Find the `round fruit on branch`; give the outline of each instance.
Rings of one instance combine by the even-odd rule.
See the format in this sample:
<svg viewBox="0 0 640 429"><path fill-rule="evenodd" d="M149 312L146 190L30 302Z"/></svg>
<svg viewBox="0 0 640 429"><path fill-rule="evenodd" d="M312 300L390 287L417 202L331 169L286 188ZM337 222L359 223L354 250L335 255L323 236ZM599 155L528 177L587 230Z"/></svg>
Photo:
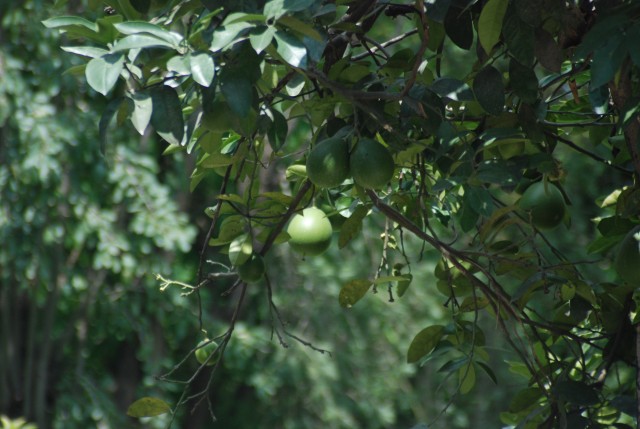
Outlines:
<svg viewBox="0 0 640 429"><path fill-rule="evenodd" d="M290 239L288 242L292 249L304 255L308 255L312 256L320 254L327 250L330 245L333 231L332 226L325 212L316 207L308 207L301 212L293 216L289 223L287 229Z"/></svg>
<svg viewBox="0 0 640 429"><path fill-rule="evenodd" d="M542 181L534 183L527 188L518 203L520 207L527 213L528 218L535 227L542 229L551 229L559 225L563 219L566 208L564 198L559 189L555 185Z"/></svg>
<svg viewBox="0 0 640 429"><path fill-rule="evenodd" d="M355 183L366 189L378 189L387 184L393 175L395 167L393 158L388 150L382 145L376 141L371 139L366 138L358 141L350 157L350 169Z"/></svg>
<svg viewBox="0 0 640 429"><path fill-rule="evenodd" d="M260 255L253 253L247 261L237 267L237 272L240 279L248 283L259 281L265 273L265 265L263 259Z"/></svg>
<svg viewBox="0 0 640 429"><path fill-rule="evenodd" d="M349 175L349 159L348 144L345 140L338 138L330 138L316 144L307 157L306 166L306 171L309 178L314 185L321 188L331 188L340 185Z"/></svg>
<svg viewBox="0 0 640 429"><path fill-rule="evenodd" d="M207 366L212 366L216 363L220 356L213 356L210 358L208 357L217 352L219 346L214 340L205 339L198 344L198 348L196 349L195 354L196 359L201 365L206 363Z"/></svg>

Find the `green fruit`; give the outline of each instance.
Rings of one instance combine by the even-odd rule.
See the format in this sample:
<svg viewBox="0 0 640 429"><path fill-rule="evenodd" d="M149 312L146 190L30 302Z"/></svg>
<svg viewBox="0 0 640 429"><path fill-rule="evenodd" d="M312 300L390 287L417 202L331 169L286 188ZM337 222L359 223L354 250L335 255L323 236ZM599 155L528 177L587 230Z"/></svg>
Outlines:
<svg viewBox="0 0 640 429"><path fill-rule="evenodd" d="M640 226L637 226L627 234L621 243L617 254L614 263L615 268L621 278L626 282L631 283L636 285L640 285Z"/></svg>
<svg viewBox="0 0 640 429"><path fill-rule="evenodd" d="M321 210L315 207L310 207L303 210L301 214L297 214L293 216L287 228L287 232L290 236L289 245L296 251L305 255L318 255L327 250L331 242L333 232L331 223L325 213Z"/></svg>
<svg viewBox="0 0 640 429"><path fill-rule="evenodd" d="M306 171L309 178L314 185L323 188L331 188L340 185L349 175L349 159L348 146L347 142L342 139L336 138L330 138L319 143L313 148L307 158L306 167Z"/></svg>
<svg viewBox="0 0 640 429"><path fill-rule="evenodd" d="M527 212L528 219L537 227L541 229L550 229L559 225L564 217L566 208L563 195L557 187L551 183L537 182L527 188L519 201L519 206Z"/></svg>
<svg viewBox="0 0 640 429"><path fill-rule="evenodd" d="M393 175L395 166L393 158L387 149L379 143L370 139L362 139L357 144L350 157L350 165L351 173L356 184L368 189L376 189L380 188L389 182Z"/></svg>
<svg viewBox="0 0 640 429"><path fill-rule="evenodd" d="M207 362L208 357L217 351L218 345L215 341L211 341L207 339L200 342L195 352L195 356L197 360L200 364L204 364L206 361L208 366L213 366L218 360L219 356L214 356Z"/></svg>
<svg viewBox="0 0 640 429"><path fill-rule="evenodd" d="M265 271L265 267L263 259L260 255L254 253L247 261L237 267L237 272L240 279L248 283L259 281L263 276Z"/></svg>

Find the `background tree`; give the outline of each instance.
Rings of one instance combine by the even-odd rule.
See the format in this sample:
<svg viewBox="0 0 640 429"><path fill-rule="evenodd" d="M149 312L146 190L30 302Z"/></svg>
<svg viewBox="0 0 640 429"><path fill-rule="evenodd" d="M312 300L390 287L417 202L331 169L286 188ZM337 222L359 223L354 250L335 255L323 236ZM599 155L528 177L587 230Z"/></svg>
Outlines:
<svg viewBox="0 0 640 429"><path fill-rule="evenodd" d="M482 373L498 381L484 318L490 317L517 357L507 364L525 383L501 415L502 423L527 427L629 427L637 410L637 361L636 306L640 253L635 229L638 219L636 179L639 173L637 101L638 51L634 46L640 7L632 1L444 1L389 3L370 1L332 2L295 1L182 1L166 2L113 2L102 18L58 17L44 23L82 41L64 49L90 59L82 69L91 88L110 98L99 125L103 145L111 119L128 120L141 135L151 126L169 145L165 153L185 152L196 158L190 188L217 174L221 185L208 213L213 220L191 285L161 278L162 289L180 285L199 307L205 290L220 292L218 278L227 277L256 253L266 260L267 272L257 287L238 280L226 295L232 308L226 330L214 329L200 316L200 327L221 344L206 389L189 390L204 367L181 379L187 386L174 404L174 413L215 393L217 371L229 361L244 305L259 288L273 335L282 342L296 340L321 353L323 348L291 332L282 319L273 267L279 243L295 238L295 232L282 233L290 218L309 205L320 206L340 227L336 243L351 254L352 239L373 227L379 232L378 255L367 276L357 275L343 284L337 301L346 308L354 305L373 288L392 301L425 286L412 283L413 275L432 268L449 317L416 332L407 352L407 362L428 365L436 359L446 362L439 370L454 381L453 397L472 391ZM323 190L305 156L331 139L344 141L349 155L349 179ZM426 264L421 256L428 247L439 255L438 264ZM208 248L224 258L207 265ZM336 149L325 166L344 161ZM183 361L164 379L188 370ZM395 166L389 177L384 175L389 155ZM120 145L105 145L107 153ZM305 132L308 139L291 138Z"/></svg>

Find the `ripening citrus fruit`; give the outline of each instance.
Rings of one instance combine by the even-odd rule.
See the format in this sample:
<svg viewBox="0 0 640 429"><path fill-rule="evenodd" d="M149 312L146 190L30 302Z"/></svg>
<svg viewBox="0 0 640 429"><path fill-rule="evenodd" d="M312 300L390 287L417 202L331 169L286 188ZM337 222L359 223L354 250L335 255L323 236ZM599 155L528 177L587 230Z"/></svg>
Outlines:
<svg viewBox="0 0 640 429"><path fill-rule="evenodd" d="M318 255L327 250L331 242L333 232L331 223L325 213L317 207L310 207L305 209L300 213L293 216L287 228L287 232L290 236L289 245L296 251L305 255Z"/></svg>
<svg viewBox="0 0 640 429"><path fill-rule="evenodd" d="M394 173L394 161L389 151L378 142L371 139L361 139L357 144L350 157L350 169L355 183L365 188L372 189L380 188L389 182Z"/></svg>
<svg viewBox="0 0 640 429"><path fill-rule="evenodd" d="M614 263L615 269L623 280L630 283L640 284L640 226L637 226L627 234L621 243Z"/></svg>
<svg viewBox="0 0 640 429"><path fill-rule="evenodd" d="M240 279L248 283L255 282L261 279L265 271L265 267L263 259L260 255L253 253L247 261L237 267L237 272Z"/></svg>
<svg viewBox="0 0 640 429"><path fill-rule="evenodd" d="M559 225L564 217L565 211L565 204L563 195L555 185L541 181L533 184L527 188L519 201L519 206L528 213L527 214L533 225L541 229L550 229Z"/></svg>
<svg viewBox="0 0 640 429"><path fill-rule="evenodd" d="M202 341L198 345L199 348L195 350L195 356L197 360L200 364L204 364L206 361L208 366L214 365L218 359L218 356L214 356L207 362L208 357L217 351L218 345L215 341L211 341L207 339Z"/></svg>
<svg viewBox="0 0 640 429"><path fill-rule="evenodd" d="M306 171L309 178L314 185L323 188L331 188L340 185L349 175L349 161L348 144L345 140L337 138L331 138L318 143L311 151L307 158L306 167Z"/></svg>

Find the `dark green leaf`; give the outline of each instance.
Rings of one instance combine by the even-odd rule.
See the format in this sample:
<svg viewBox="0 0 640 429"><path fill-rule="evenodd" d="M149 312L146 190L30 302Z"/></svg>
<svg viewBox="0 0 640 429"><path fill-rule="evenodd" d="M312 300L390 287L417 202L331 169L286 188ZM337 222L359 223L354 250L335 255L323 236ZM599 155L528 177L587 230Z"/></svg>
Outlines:
<svg viewBox="0 0 640 429"><path fill-rule="evenodd" d="M359 279L355 280L352 280L345 284L342 288L339 295L339 302L341 306L347 308L351 307L361 299L367 292L373 283L371 281L363 279Z"/></svg>
<svg viewBox="0 0 640 429"><path fill-rule="evenodd" d="M534 58L534 31L532 27L523 22L513 8L509 8L505 17L503 28L503 36L509 50L512 55L517 61L526 66L533 66Z"/></svg>
<svg viewBox="0 0 640 429"><path fill-rule="evenodd" d="M444 334L444 327L440 325L433 325L424 329L417 334L410 345L407 354L407 363L415 363L432 352Z"/></svg>
<svg viewBox="0 0 640 429"><path fill-rule="evenodd" d="M539 60L540 64L548 70L555 73L561 73L561 66L565 59L564 54L562 50L551 35L548 32L541 28L537 28L535 32L535 41L534 50L536 58Z"/></svg>
<svg viewBox="0 0 640 429"><path fill-rule="evenodd" d="M538 80L532 68L524 66L517 61L513 59L510 61L509 72L509 76L511 88L522 101L526 103L532 104L538 99Z"/></svg>
<svg viewBox="0 0 640 429"><path fill-rule="evenodd" d="M251 109L253 102L253 85L247 78L234 72L230 69L226 69L221 73L220 80L220 89L233 113L241 117L246 117Z"/></svg>
<svg viewBox="0 0 640 429"><path fill-rule="evenodd" d="M583 382L571 380L563 380L565 381L560 381L555 384L552 389L553 393L562 399L577 405L592 406L600 403L600 399L597 390L591 386Z"/></svg>
<svg viewBox="0 0 640 429"><path fill-rule="evenodd" d="M127 415L138 418L145 417L151 417L161 415L170 412L171 410L170 406L165 402L159 399L151 397L144 397L137 400L128 407Z"/></svg>
<svg viewBox="0 0 640 429"><path fill-rule="evenodd" d="M323 39L322 35L314 28L310 25L292 16L283 16L278 20L278 24L287 27L294 32L300 35L305 36L317 41L322 41Z"/></svg>
<svg viewBox="0 0 640 429"><path fill-rule="evenodd" d="M472 101L474 98L470 87L465 82L452 78L440 78L432 83L431 90L440 96L446 98L456 101Z"/></svg>
<svg viewBox="0 0 640 429"><path fill-rule="evenodd" d="M450 7L446 15L444 23L446 34L457 46L465 50L469 50L473 43L473 28L471 12L457 7Z"/></svg>
<svg viewBox="0 0 640 429"><path fill-rule="evenodd" d="M476 360L476 364L480 366L485 372L493 382L493 383L497 385L498 383L497 378L495 374L491 368L486 364L482 362Z"/></svg>
<svg viewBox="0 0 640 429"><path fill-rule="evenodd" d="M341 249L358 234L359 234L362 228L362 221L366 216L368 212L369 208L366 206L358 206L355 210L351 215L344 223L341 228L339 236L339 240L338 244Z"/></svg>
<svg viewBox="0 0 640 429"><path fill-rule="evenodd" d="M594 51L591 67L591 86L598 87L606 84L613 79L615 75L620 68L627 53L627 46L623 42L623 34L615 34L609 36L606 44Z"/></svg>
<svg viewBox="0 0 640 429"><path fill-rule="evenodd" d="M184 122L181 104L179 97L175 89L166 86L162 86L154 89L151 93L153 110L151 117L151 123L158 134L170 144L180 145L182 141L184 133Z"/></svg>
<svg viewBox="0 0 640 429"><path fill-rule="evenodd" d="M405 294L409 287L411 283L413 278L413 274L406 274L404 275L405 279L403 280L398 281L397 286L398 296L401 297Z"/></svg>
<svg viewBox="0 0 640 429"><path fill-rule="evenodd" d="M109 54L107 55L90 60L85 70L85 74L88 84L96 91L106 96L116 83L124 66L124 56L121 54Z"/></svg>
<svg viewBox="0 0 640 429"><path fill-rule="evenodd" d="M534 387L530 387L518 391L511 401L509 407L509 411L514 413L518 413L526 410L536 406L538 399L542 397L542 392L540 388Z"/></svg>
<svg viewBox="0 0 640 429"><path fill-rule="evenodd" d="M498 70L491 66L487 66L481 70L476 76L473 82L473 89L476 98L481 107L488 113L493 115L497 115L501 114L504 108L505 100L505 89L502 78L502 74Z"/></svg>
<svg viewBox="0 0 640 429"><path fill-rule="evenodd" d="M267 134L269 143L274 151L279 151L284 144L288 133L288 126L287 121L283 114L276 110L274 109L269 111L272 117L271 120L271 125Z"/></svg>
<svg viewBox="0 0 640 429"><path fill-rule="evenodd" d="M609 101L609 90L607 85L603 85L598 87L593 87L591 82L589 93L589 99L594 113L599 114L604 114L608 111Z"/></svg>

